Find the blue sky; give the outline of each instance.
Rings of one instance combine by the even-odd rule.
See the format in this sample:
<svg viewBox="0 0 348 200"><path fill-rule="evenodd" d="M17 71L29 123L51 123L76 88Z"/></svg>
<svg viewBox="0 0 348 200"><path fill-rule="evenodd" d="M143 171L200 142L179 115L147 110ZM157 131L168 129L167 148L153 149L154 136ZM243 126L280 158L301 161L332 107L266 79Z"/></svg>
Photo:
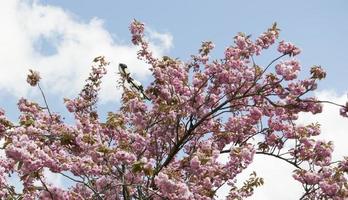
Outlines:
<svg viewBox="0 0 348 200"><path fill-rule="evenodd" d="M10 118L16 120L18 116L16 105L18 99L21 95L41 102L41 97L36 89L30 88L25 82L25 76L28 68L38 69L43 76L42 85L47 94L50 106L56 111L63 114L70 120L62 104L64 97L75 97L90 69L91 60L96 56L105 55L111 61L110 74L106 79L102 93L100 111L117 110L120 91L115 88L116 63L123 62L129 64L131 72L144 83L148 83L150 73L144 63L136 60L136 49L130 44L129 24L133 18L143 21L150 30L148 34L155 52L158 56L167 55L187 60L191 54L195 54L202 41L211 40L217 45L213 53L214 58L220 58L225 48L232 43L234 35L238 32L244 32L256 37L270 26L273 22L277 22L281 30L280 38L298 45L303 50L300 59L305 76L312 65L322 65L328 72L327 78L319 84L319 97L342 103L344 103L348 89L347 49L348 45L348 1L341 0L333 1L315 0L301 1L230 1L226 0L218 1L153 1L123 1L105 0L101 1L81 0L6 0L0 2L0 22L2 26L0 41L0 107L5 108ZM269 184L256 195L255 199L294 199L298 193L298 187L293 185L291 177L291 169L273 160L265 162L261 159L252 168L262 172ZM308 123L314 120L323 124L324 136L336 141L338 152L337 156L348 155L344 142L348 137L344 135L348 129L347 122L337 116L338 110L333 107L325 107L324 113L318 117L303 116L299 123ZM278 55L271 49L255 60L263 65ZM285 196L279 183L284 183L295 196ZM268 167L271 165L284 167L285 171ZM288 178L281 176L288 173Z"/></svg>

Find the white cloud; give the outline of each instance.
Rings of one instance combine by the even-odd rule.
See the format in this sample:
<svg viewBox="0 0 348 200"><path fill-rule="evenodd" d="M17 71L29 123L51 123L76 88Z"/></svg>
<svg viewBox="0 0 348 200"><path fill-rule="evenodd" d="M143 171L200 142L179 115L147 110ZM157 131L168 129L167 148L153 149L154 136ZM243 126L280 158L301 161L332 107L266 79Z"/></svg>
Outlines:
<svg viewBox="0 0 348 200"><path fill-rule="evenodd" d="M166 34L160 33L150 28L147 28L148 32L150 36L149 38L154 44L150 46L151 48L156 50L156 52L161 52L161 49L156 49L159 47L167 49L169 49L173 47L173 38L171 34L167 33Z"/></svg>
<svg viewBox="0 0 348 200"><path fill-rule="evenodd" d="M103 26L103 21L97 18L95 18L86 23L75 19L73 15L67 11L55 6L45 5L41 4L40 1L18 0L0 2L0 23L2 26L0 41L0 67L1 71L0 76L0 91L6 91L16 96L24 96L29 94L30 88L26 82L26 75L30 67L40 71L43 78L42 81L47 92L61 96L68 96L75 95L81 88L89 72L92 59L97 56L104 55L111 64L108 69L109 73L105 78L102 86L101 97L101 101L113 101L119 98L120 91L116 87L116 83L117 79L116 75L118 62L122 62L126 63L130 66L130 70L138 78L143 79L150 74L148 67L145 63L136 59L137 48L129 44L124 44L116 42L110 33ZM172 45L172 37L169 33L162 34L150 29L148 37L155 42L150 46L153 47L154 55L161 55L167 51ZM126 30L129 27L118 27Z"/></svg>
<svg viewBox="0 0 348 200"><path fill-rule="evenodd" d="M262 199L265 200L281 199L286 200L299 199L303 192L301 184L293 179L292 176L293 167L283 161L262 155L255 155L254 161L242 174L237 177L239 185L248 178L248 176L252 171L256 171L258 176L263 177L265 181L265 185L256 189L253 196L247 199L254 200ZM327 141L333 141L335 148L333 155L333 161L340 160L345 156L348 156L348 150L347 146L348 136L348 119L344 118L339 115L339 107L329 104L324 104L323 111L322 113L316 115L308 114L301 114L297 122L297 124L305 125L310 123L317 122L321 124L322 134L316 138L319 139L324 139ZM346 93L340 95L332 91L322 91L315 94L319 100L324 100L333 102L344 105L347 100L347 96ZM229 188L228 186L223 186L218 192L219 199L223 199L228 194ZM221 161L223 162L227 160L227 156L221 156Z"/></svg>
<svg viewBox="0 0 348 200"><path fill-rule="evenodd" d="M317 139L323 139L327 141L333 141L335 149L333 155L333 160L342 160L343 156L348 156L348 150L347 146L348 136L348 119L343 117L339 115L339 107L337 106L325 103L323 109L323 113L316 115L308 114L308 113L300 115L299 119L297 123L300 124L309 124L313 122L318 122L321 126L321 135L318 136ZM317 96L319 100L324 100L329 101L340 104L340 105L344 105L347 100L347 94L346 92L340 95L333 91L323 91L315 93L315 96Z"/></svg>
<svg viewBox="0 0 348 200"><path fill-rule="evenodd" d="M237 176L237 186L240 187L242 186L244 181L248 179L249 175L254 171L256 172L258 177L262 177L264 180L264 185L255 189L254 194L247 200L271 200L275 199L290 200L297 199L301 196L302 190L302 186L296 181L292 177L292 172L295 168L291 166L283 161L275 158L264 155L258 155L255 155L253 163L249 165L247 169ZM220 188L217 192L218 200L224 200L229 191L230 187L225 184L224 186ZM228 159L226 154L220 157L221 161L224 162Z"/></svg>
<svg viewBox="0 0 348 200"><path fill-rule="evenodd" d="M48 168L44 168L44 173L45 181L51 185L55 187L62 188L64 188L63 179L62 175L59 175L61 174L51 172Z"/></svg>

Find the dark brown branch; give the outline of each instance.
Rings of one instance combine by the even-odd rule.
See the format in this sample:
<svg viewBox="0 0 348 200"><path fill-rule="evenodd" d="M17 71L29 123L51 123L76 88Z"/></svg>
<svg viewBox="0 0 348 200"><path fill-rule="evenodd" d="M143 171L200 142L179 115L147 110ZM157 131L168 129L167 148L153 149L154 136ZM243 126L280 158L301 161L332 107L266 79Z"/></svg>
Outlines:
<svg viewBox="0 0 348 200"><path fill-rule="evenodd" d="M52 115L49 108L45 95L39 83L37 85L41 93L45 104L48 112L50 116L51 119L53 119Z"/></svg>
<svg viewBox="0 0 348 200"><path fill-rule="evenodd" d="M47 186L41 178L39 174L38 177L38 178L45 189L49 194L52 200L54 200L53 194L52 193L48 188Z"/></svg>
<svg viewBox="0 0 348 200"><path fill-rule="evenodd" d="M99 200L102 200L102 196L101 198L100 196L96 190L94 189L89 185L83 181L78 180L71 177L61 172L58 173L65 177L75 182L80 183L84 185L90 189L95 194Z"/></svg>
<svg viewBox="0 0 348 200"><path fill-rule="evenodd" d="M256 152L256 154L260 154L274 157L282 160L292 165L298 169L302 169L301 167L294 162L291 161L285 158L278 155L265 152Z"/></svg>
<svg viewBox="0 0 348 200"><path fill-rule="evenodd" d="M266 152L260 151L259 151L254 154L260 154L274 157L282 160L290 164L298 169L302 169L298 164L278 155ZM220 154L225 153L230 153L230 149L226 150L224 150L220 152Z"/></svg>
<svg viewBox="0 0 348 200"><path fill-rule="evenodd" d="M280 56L271 61L266 67L261 74L260 77L263 75L272 64L281 58L287 55L288 54L284 54Z"/></svg>
<svg viewBox="0 0 348 200"><path fill-rule="evenodd" d="M325 101L319 100L302 100L300 101L305 102L320 103L325 103L333 105L340 107L341 107L345 108L346 106L335 103L330 101L327 101L323 100Z"/></svg>

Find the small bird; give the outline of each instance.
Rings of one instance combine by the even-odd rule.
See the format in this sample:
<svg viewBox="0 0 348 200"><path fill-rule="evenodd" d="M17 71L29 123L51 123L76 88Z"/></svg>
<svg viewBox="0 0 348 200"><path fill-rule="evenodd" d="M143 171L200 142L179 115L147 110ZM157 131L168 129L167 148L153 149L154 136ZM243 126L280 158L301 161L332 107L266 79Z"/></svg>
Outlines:
<svg viewBox="0 0 348 200"><path fill-rule="evenodd" d="M140 94L141 98L144 98L148 100L150 99L145 95L144 89L141 83L138 81L134 79L130 76L130 73L126 64L120 63L119 66L119 72L126 82L131 86L131 90L135 91L133 92L138 92Z"/></svg>
<svg viewBox="0 0 348 200"><path fill-rule="evenodd" d="M121 75L122 76L127 79L129 76L130 78L130 73L126 64L120 63L119 66L119 71Z"/></svg>

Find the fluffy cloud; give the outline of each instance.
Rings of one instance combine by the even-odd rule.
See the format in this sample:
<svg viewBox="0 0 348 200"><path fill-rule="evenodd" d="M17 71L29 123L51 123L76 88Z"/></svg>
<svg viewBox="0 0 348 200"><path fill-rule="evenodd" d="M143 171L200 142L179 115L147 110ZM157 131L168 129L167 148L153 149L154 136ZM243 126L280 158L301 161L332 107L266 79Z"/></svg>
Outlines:
<svg viewBox="0 0 348 200"><path fill-rule="evenodd" d="M263 186L256 188L253 195L247 200L271 200L275 199L290 200L297 199L301 196L302 190L302 186L292 178L292 172L295 168L284 162L275 158L262 155L256 155L252 164L241 174L237 178L237 185L241 187L244 181L248 179L249 175L254 171L256 172L258 176L263 178L265 182ZM219 199L223 200L229 191L229 187L225 184L217 193Z"/></svg>
<svg viewBox="0 0 348 200"><path fill-rule="evenodd" d="M256 189L253 196L249 198L250 200L265 199L280 199L287 200L298 199L302 194L302 186L292 178L292 172L294 168L285 162L278 159L261 155L256 155L252 164L239 176L236 178L239 180L238 184L241 185L251 172L256 171L259 176L264 178L265 184L261 187ZM347 141L348 139L348 119L340 116L338 107L330 104L324 104L323 111L321 114L314 115L310 114L301 114L296 123L304 125L316 122L321 123L321 128L322 134L316 138L332 141L334 142L335 150L333 156L333 160L339 160L348 155ZM347 99L347 95L345 94L340 95L332 91L322 91L315 94L319 100L324 100L334 102L343 105ZM219 190L217 194L221 200L226 196L230 188L226 185ZM227 160L227 156L222 156L221 161L223 162Z"/></svg>
<svg viewBox="0 0 348 200"><path fill-rule="evenodd" d="M25 82L28 69L32 68L40 71L47 92L61 96L69 96L74 95L79 91L88 75L93 58L100 55L104 55L111 63L108 69L109 73L103 82L101 94L101 100L105 102L117 99L120 92L115 86L117 79L116 75L118 62L123 62L131 66L130 70L138 79L144 79L150 73L147 65L143 62L136 59L136 54L137 50L134 46L116 41L110 32L103 27L103 21L97 18L92 19L87 23L79 21L71 14L67 11L55 6L43 5L39 1L17 0L1 1L0 12L0 23L2 26L0 41L0 67L1 71L0 76L0 91L6 91L10 94L17 96L25 96L29 94L30 89ZM160 56L172 46L172 36L166 33L164 34L151 30L148 33L155 56ZM118 27L124 29L129 27Z"/></svg>
<svg viewBox="0 0 348 200"><path fill-rule="evenodd" d="M300 115L299 119L297 123L300 124L309 124L313 122L318 122L321 126L321 130L322 134L317 137L317 139L322 139L328 141L333 141L335 149L333 155L333 160L341 160L344 156L348 156L348 150L347 146L348 136L348 119L343 117L339 116L339 108L334 105L326 103L323 108L323 112L318 115L304 114ZM322 91L315 94L319 100L324 100L344 105L347 100L347 93L339 94L333 91Z"/></svg>

